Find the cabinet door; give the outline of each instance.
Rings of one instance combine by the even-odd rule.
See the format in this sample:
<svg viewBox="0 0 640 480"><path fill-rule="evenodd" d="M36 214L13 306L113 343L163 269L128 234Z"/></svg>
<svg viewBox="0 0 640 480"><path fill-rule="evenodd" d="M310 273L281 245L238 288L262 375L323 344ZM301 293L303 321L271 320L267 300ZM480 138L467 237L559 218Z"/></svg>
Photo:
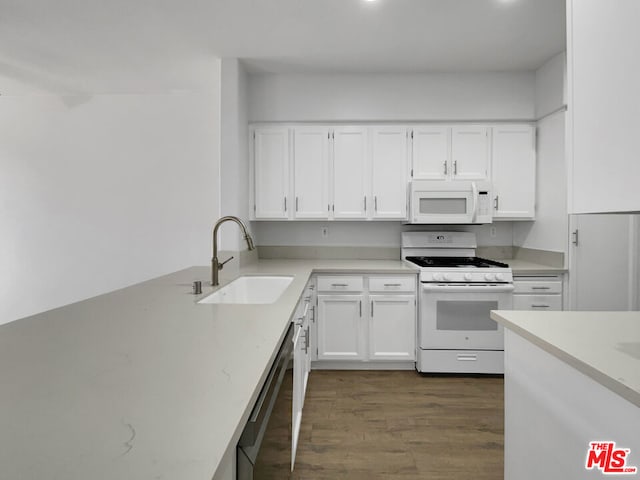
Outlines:
<svg viewBox="0 0 640 480"><path fill-rule="evenodd" d="M515 219L533 219L535 215L535 196L536 174L535 136L533 127L529 125L510 125L493 128L492 145L492 172L494 199L494 218Z"/></svg>
<svg viewBox="0 0 640 480"><path fill-rule="evenodd" d="M407 173L408 167L407 129L403 127L382 127L372 130L372 182L373 206L372 218L386 218L403 219L407 217L407 193L408 177Z"/></svg>
<svg viewBox="0 0 640 480"><path fill-rule="evenodd" d="M369 347L369 359L374 360L415 360L416 316L415 295L370 295L370 304Z"/></svg>
<svg viewBox="0 0 640 480"><path fill-rule="evenodd" d="M414 179L443 180L449 178L451 173L451 161L450 157L451 151L450 147L451 143L451 129L447 127L435 126L421 126L413 128L412 135L412 166Z"/></svg>
<svg viewBox="0 0 640 480"><path fill-rule="evenodd" d="M367 187L369 180L367 133L366 128L356 127L343 127L334 129L333 166L333 192L332 213L334 218L351 219L366 218L366 198L369 193Z"/></svg>
<svg viewBox="0 0 640 480"><path fill-rule="evenodd" d="M568 97L569 101L567 139L570 183L569 212L577 214L603 212L640 212L640 196L638 192L638 180L640 176L640 163L638 159L638 133L640 129L640 118L638 104L638 86L640 82L640 56L637 49L640 39L638 24L640 2L636 0L600 1L592 0L567 2Z"/></svg>
<svg viewBox="0 0 640 480"><path fill-rule="evenodd" d="M635 216L628 214L588 214L588 215L570 215L571 235L571 242L569 254L570 264L569 286L570 290L570 310L593 311L623 311L636 309L633 292L637 287L633 286L634 278L637 278L637 236L639 232Z"/></svg>
<svg viewBox="0 0 640 480"><path fill-rule="evenodd" d="M294 218L299 219L329 218L328 207L329 128L321 127L295 127L293 140L294 164Z"/></svg>
<svg viewBox="0 0 640 480"><path fill-rule="evenodd" d="M291 470L294 466L298 443L302 417L302 412L304 401L306 376L305 363L305 325L303 324L294 327L296 328L293 341L294 345L293 352L293 381L292 404L292 425L291 440L292 444L291 453Z"/></svg>
<svg viewBox="0 0 640 480"><path fill-rule="evenodd" d="M458 126L452 127L452 141L451 145L452 159L452 167L453 179L464 180L485 180L489 178L489 147L488 128L483 126L472 126Z"/></svg>
<svg viewBox="0 0 640 480"><path fill-rule="evenodd" d="M285 127L270 127L266 128L257 128L254 133L255 197L255 218L260 219L281 219L288 218L289 214L288 196L289 192L289 163L290 159L289 140L289 129Z"/></svg>
<svg viewBox="0 0 640 480"><path fill-rule="evenodd" d="M318 295L318 316L317 323L318 345L318 360L364 360L362 323L363 295Z"/></svg>

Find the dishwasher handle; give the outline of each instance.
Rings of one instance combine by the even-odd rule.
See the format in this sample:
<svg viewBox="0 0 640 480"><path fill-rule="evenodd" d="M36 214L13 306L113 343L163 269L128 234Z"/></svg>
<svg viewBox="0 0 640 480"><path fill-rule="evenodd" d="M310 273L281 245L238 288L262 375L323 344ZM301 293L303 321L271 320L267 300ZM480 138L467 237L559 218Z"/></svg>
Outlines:
<svg viewBox="0 0 640 480"><path fill-rule="evenodd" d="M260 432L265 429L272 411L285 375L293 349L294 325L290 324L289 328L278 353L260 393L245 427L237 444L242 447L250 447L255 445L259 437Z"/></svg>

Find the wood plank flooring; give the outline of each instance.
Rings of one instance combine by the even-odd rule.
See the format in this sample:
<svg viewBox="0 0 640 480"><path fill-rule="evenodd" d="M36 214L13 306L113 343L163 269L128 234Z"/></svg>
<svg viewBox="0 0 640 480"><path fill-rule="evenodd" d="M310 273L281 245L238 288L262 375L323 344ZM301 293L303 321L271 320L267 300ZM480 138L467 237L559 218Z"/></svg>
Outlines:
<svg viewBox="0 0 640 480"><path fill-rule="evenodd" d="M503 478L503 381L502 377L472 376L429 376L410 371L311 371L307 392L295 470L289 475L265 469L260 478L311 480L361 479L436 480L454 479L495 480ZM279 456L278 462L284 465L288 461L290 436L288 432L287 401L279 403L270 424L269 438L265 438L261 454L272 460ZM283 385L284 391L290 390L290 385Z"/></svg>

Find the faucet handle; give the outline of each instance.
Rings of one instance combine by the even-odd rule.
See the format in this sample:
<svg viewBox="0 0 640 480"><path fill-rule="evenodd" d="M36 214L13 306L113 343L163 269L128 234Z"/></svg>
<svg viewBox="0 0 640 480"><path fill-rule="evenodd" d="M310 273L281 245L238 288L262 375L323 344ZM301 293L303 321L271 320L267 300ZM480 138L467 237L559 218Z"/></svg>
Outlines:
<svg viewBox="0 0 640 480"><path fill-rule="evenodd" d="M232 256L223 262L219 263L218 268L220 270L222 270L224 265L234 258L234 256Z"/></svg>

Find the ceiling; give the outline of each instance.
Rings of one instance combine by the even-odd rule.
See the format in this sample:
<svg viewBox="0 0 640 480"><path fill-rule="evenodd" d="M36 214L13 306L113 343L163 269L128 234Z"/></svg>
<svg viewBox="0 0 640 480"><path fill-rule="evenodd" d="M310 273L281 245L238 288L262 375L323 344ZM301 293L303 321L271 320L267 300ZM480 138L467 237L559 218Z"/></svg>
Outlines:
<svg viewBox="0 0 640 480"><path fill-rule="evenodd" d="M96 93L204 88L209 81L214 57L240 57L251 72L284 72L399 73L534 70L549 58L565 49L565 0L557 0L329 0L55 0L0 0L0 76L49 91Z"/></svg>

